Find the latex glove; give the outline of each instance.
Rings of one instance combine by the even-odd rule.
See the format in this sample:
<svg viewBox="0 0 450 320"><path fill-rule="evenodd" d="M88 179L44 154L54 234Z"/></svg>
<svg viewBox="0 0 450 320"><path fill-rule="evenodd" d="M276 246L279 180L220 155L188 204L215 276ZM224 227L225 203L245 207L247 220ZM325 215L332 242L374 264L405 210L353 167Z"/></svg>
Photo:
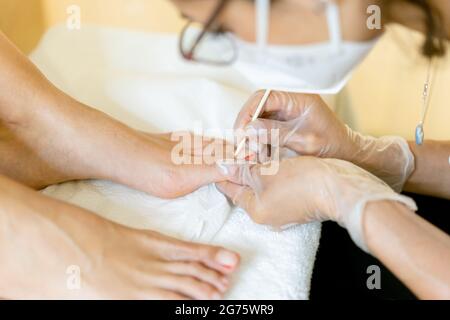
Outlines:
<svg viewBox="0 0 450 320"><path fill-rule="evenodd" d="M254 94L245 105L238 116L235 125L235 129L245 129L252 128L259 132L265 129L270 133L272 129L279 129L279 146L288 148L302 155L312 155L325 158L336 158L349 161L369 171L390 185L395 191L400 192L414 169L414 157L405 139L398 137L389 136L378 138L362 135L352 130L341 121L337 117L328 107L319 95L314 95L273 91L270 96L259 119L251 123L252 116L263 95L262 91ZM258 153L266 153L266 147L260 143ZM272 141L270 135L264 141Z"/></svg>
<svg viewBox="0 0 450 320"><path fill-rule="evenodd" d="M366 204L371 201L384 200L392 200L402 202L413 210L417 209L413 200L396 193L385 183L373 175L351 163L336 159L324 159L306 156L281 160L279 170L276 175L262 175L260 170L274 164L247 166L228 166L226 172L233 182L225 182L217 183L217 187L232 200L234 204L246 210L255 222L280 228L284 228L294 224L302 224L317 221L333 220L346 228L357 245L367 252L368 251L363 230L363 214Z"/></svg>

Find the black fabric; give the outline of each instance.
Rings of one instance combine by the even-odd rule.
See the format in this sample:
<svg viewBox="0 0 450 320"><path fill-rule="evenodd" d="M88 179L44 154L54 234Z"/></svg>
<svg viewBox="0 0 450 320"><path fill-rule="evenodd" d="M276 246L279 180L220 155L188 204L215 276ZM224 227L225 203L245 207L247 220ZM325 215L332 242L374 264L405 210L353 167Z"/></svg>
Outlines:
<svg viewBox="0 0 450 320"><path fill-rule="evenodd" d="M335 299L380 300L406 300L415 299L414 295L387 269L378 260L367 254L354 245L346 230L331 222L325 222L323 226L321 239L314 269L310 296L311 300ZM450 235L450 201L446 200L412 194L405 194L415 199L419 209L418 214ZM371 265L378 265L381 270L381 289L368 290L366 283L369 275L366 268Z"/></svg>

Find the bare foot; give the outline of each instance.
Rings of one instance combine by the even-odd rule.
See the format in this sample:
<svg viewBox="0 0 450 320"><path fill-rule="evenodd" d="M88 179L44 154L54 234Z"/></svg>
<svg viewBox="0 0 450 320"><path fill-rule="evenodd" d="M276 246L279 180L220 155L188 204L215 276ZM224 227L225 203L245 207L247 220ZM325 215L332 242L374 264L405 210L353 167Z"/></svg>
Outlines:
<svg viewBox="0 0 450 320"><path fill-rule="evenodd" d="M0 224L3 228L0 237L0 296L9 299L25 299L34 298L53 299L57 298L70 299L78 298L101 299L220 299L228 288L230 275L235 271L239 263L239 257L236 253L217 247L184 242L154 232L133 230L105 220L87 211L46 197L3 177L0 177ZM79 286L74 287L70 282L78 273L72 274L75 269L79 271Z"/></svg>
<svg viewBox="0 0 450 320"><path fill-rule="evenodd" d="M185 155L192 160L192 164L177 164L172 157L172 152L179 141L171 141L170 134L146 134L128 127L102 113L83 105L58 91L51 96L48 105L43 106L30 117L22 117L19 122L0 122L0 153L3 155L0 160L0 173L34 188L40 188L53 184L71 180L92 179L105 179L115 181L164 198L174 198L194 191L203 185L226 180L210 156L209 163L194 164L194 159L203 153L204 149L195 149L183 150L180 155ZM204 148L220 142L204 140Z"/></svg>
<svg viewBox="0 0 450 320"><path fill-rule="evenodd" d="M41 72L0 33L1 69L0 88L0 173L34 188L41 188L48 185L70 180L97 178L112 180L166 198L176 197L188 193L205 184L225 179L214 165L200 165L192 166L175 165L171 160L170 156L174 143L160 135L146 135L126 126L102 113L82 104L65 94L49 82Z"/></svg>

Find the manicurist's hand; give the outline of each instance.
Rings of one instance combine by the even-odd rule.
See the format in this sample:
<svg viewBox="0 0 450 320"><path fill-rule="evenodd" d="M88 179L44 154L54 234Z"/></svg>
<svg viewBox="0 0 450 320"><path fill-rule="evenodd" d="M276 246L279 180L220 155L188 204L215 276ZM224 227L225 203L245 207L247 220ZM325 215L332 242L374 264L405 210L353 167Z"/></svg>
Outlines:
<svg viewBox="0 0 450 320"><path fill-rule="evenodd" d="M382 181L373 175L349 162L335 159L324 159L306 156L281 160L278 172L275 163L251 166L229 166L228 170L231 182L218 183L218 188L230 198L234 203L247 211L254 221L258 223L280 227L292 224L302 224L317 221L332 220L347 228L355 242L367 251L362 225L362 217L366 204L372 201L387 200L402 202L414 209L415 205L412 200L396 193Z"/></svg>
<svg viewBox="0 0 450 320"><path fill-rule="evenodd" d="M336 158L352 162L361 167L371 172L389 184L395 191L400 191L414 168L414 158L405 140L399 137L389 137L375 138L362 135L352 130L341 121L337 117L329 108L321 98L317 95L273 91L265 105L263 114L256 122L251 122L252 117L261 99L263 92L257 92L252 95L239 114L235 124L235 129L244 129L250 127L256 130L266 129L269 133L273 129L279 129L279 146L288 148L302 155L309 155L326 158Z"/></svg>
<svg viewBox="0 0 450 320"><path fill-rule="evenodd" d="M230 179L241 184L227 182L218 184L219 189L231 198L235 204L245 209L256 222L278 227L315 221L332 220L337 222L348 230L352 238L359 247L375 256L421 299L449 299L450 295L450 239L448 235L414 213L415 203L410 199L396 193L379 179L351 163L334 159L323 159L304 156L281 161L278 174L274 175L263 175L262 172L274 172L273 168L274 164L260 165L252 167L228 167Z"/></svg>

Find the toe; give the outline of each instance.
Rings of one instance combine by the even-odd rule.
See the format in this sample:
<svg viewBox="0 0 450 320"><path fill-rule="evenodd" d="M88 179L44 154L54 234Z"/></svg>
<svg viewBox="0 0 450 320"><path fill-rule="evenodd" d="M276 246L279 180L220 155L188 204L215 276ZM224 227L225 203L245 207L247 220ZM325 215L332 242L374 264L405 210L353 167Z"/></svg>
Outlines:
<svg viewBox="0 0 450 320"><path fill-rule="evenodd" d="M209 284L200 280L190 276L179 275L169 274L171 273L159 277L159 284L162 288L166 290L175 291L180 294L187 296L194 299L201 300L218 300L222 298L222 295L216 288Z"/></svg>
<svg viewBox="0 0 450 320"><path fill-rule="evenodd" d="M157 292L155 296L158 300L188 300L190 299L186 296L182 294L179 294L179 293L167 290L161 290Z"/></svg>
<svg viewBox="0 0 450 320"><path fill-rule="evenodd" d="M239 264L240 259L239 255L231 251L218 247L207 246L201 245L196 245L198 246L194 249L195 253L195 257L201 262L207 266L213 268L218 271L225 274L229 274L235 271Z"/></svg>
<svg viewBox="0 0 450 320"><path fill-rule="evenodd" d="M149 237L149 247L153 248L153 254L157 255L165 261L190 262L200 262L206 266L215 270L223 274L229 274L236 270L239 264L240 258L238 254L223 248L207 245L191 243L160 236L158 237Z"/></svg>
<svg viewBox="0 0 450 320"><path fill-rule="evenodd" d="M229 285L229 281L226 276L223 275L217 271L207 267L197 262L177 262L173 263L168 263L166 269L170 272L179 275L186 275L194 277L213 286L221 292L223 293L227 290Z"/></svg>

